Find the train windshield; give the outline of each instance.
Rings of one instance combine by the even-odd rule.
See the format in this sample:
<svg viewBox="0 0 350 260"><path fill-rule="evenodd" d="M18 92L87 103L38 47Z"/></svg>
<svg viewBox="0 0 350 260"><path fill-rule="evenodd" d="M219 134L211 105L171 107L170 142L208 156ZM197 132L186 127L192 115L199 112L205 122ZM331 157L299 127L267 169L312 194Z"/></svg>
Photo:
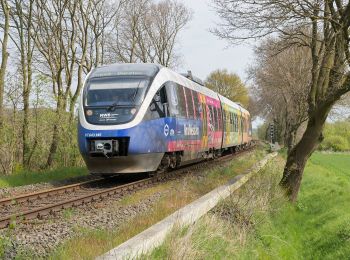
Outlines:
<svg viewBox="0 0 350 260"><path fill-rule="evenodd" d="M84 93L84 110L87 121L92 124L103 125L113 125L126 123L132 120L143 101L150 82L149 78L143 77L118 77L114 78L95 78L88 80L87 87Z"/></svg>
<svg viewBox="0 0 350 260"><path fill-rule="evenodd" d="M149 80L145 78L136 78L101 78L91 79L88 84L86 94L85 105L88 106L131 106L139 105L142 103L147 87L149 83Z"/></svg>

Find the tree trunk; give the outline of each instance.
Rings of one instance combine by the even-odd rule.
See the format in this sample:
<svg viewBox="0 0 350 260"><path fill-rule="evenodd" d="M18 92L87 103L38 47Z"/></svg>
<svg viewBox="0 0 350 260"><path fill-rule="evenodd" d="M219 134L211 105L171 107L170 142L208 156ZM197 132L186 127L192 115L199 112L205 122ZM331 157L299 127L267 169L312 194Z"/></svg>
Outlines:
<svg viewBox="0 0 350 260"><path fill-rule="evenodd" d="M46 168L48 168L52 167L57 150L59 142L60 135L60 131L61 127L60 126L62 123L64 108L64 104L63 106L64 100L61 99L63 98L58 96L58 99L56 113L56 120L54 124L52 139L49 151L48 160L47 158Z"/></svg>
<svg viewBox="0 0 350 260"><path fill-rule="evenodd" d="M6 0L1 0L1 7L3 12L4 18L4 27L3 32L2 47L1 51L2 53L0 71L0 127L2 127L4 119L4 111L3 113L4 107L4 93L5 79L7 64L9 53L7 52L7 48L9 37L10 23L9 25L10 15L10 8Z"/></svg>
<svg viewBox="0 0 350 260"><path fill-rule="evenodd" d="M287 148L287 154L290 154L292 150L295 145L296 139L296 131L294 130L290 130L292 131L287 131L286 134L287 135L285 144Z"/></svg>
<svg viewBox="0 0 350 260"><path fill-rule="evenodd" d="M281 178L280 184L285 190L288 197L292 202L296 202L301 183L302 178L305 166L308 159L317 148L320 143L323 139L323 135L322 133L324 124L330 110L332 106L328 106L328 105L315 111L309 119L306 130L301 139L298 143L290 152L287 157L287 160L282 179Z"/></svg>
<svg viewBox="0 0 350 260"><path fill-rule="evenodd" d="M29 146L29 137L28 139L29 133L29 93L28 91L24 91L23 96L23 114L24 112L23 119L22 131L23 153L23 163L24 167L27 167L28 165L28 156L30 151Z"/></svg>

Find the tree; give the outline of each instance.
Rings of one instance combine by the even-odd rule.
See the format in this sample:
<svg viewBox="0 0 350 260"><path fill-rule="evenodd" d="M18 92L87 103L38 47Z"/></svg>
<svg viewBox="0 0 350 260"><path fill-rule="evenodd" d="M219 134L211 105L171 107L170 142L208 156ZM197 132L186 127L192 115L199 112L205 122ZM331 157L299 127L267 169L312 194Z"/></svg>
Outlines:
<svg viewBox="0 0 350 260"><path fill-rule="evenodd" d="M213 0L218 14L222 21L218 28L213 30L215 34L232 42L238 42L251 39L259 39L274 34L285 40L285 49L294 46L307 46L310 50L309 58L311 62L311 79L307 93L308 105L308 121L306 129L302 137L288 155L282 179L280 183L285 190L291 201L296 201L306 163L308 159L323 139L322 133L326 119L333 105L346 93L350 91L350 54L349 47L350 39L349 35L350 19L350 2L343 0L286 0L282 1L270 0L260 0L256 1L244 0Z"/></svg>
<svg viewBox="0 0 350 260"><path fill-rule="evenodd" d="M130 62L157 63L167 67L176 67L179 60L179 56L176 51L176 47L179 33L188 23L191 19L192 15L190 11L183 4L176 1L166 1L154 2L150 0L131 0L122 5L120 16L117 16L115 22L115 33L109 35L108 44L109 53L108 54L110 61Z"/></svg>
<svg viewBox="0 0 350 260"><path fill-rule="evenodd" d="M3 26L2 24L3 31L3 35L1 41L1 54L0 75L0 126L1 128L4 120L3 109L4 111L4 95L5 79L8 59L9 55L8 50L8 45L10 26L10 7L7 0L1 0L0 3L1 11L3 15Z"/></svg>
<svg viewBox="0 0 350 260"><path fill-rule="evenodd" d="M11 16L13 31L12 35L10 35L13 42L20 54L20 70L22 81L23 114L22 131L22 160L25 167L29 165L30 146L29 139L29 118L30 96L32 85L32 65L34 46L31 35L30 35L32 28L32 16L34 0L25 1L23 0L12 0L11 5L12 5Z"/></svg>
<svg viewBox="0 0 350 260"><path fill-rule="evenodd" d="M242 104L246 108L249 104L249 100L248 91L246 87L242 82L240 78L237 74L233 73L229 73L226 69L222 70L217 70L212 72L207 78L205 82L206 87L207 87L235 102Z"/></svg>
<svg viewBox="0 0 350 260"><path fill-rule="evenodd" d="M308 108L307 99L307 94L311 77L311 59L305 59L309 54L309 49L305 47L299 47L293 46L287 49L282 50L276 54L276 51L282 43L273 39L269 39L255 50L255 63L250 70L250 76L254 82L254 87L252 92L255 97L255 102L260 115L271 121L276 123L285 145L288 149L288 155L295 145L297 132L302 123L306 122L308 118L307 112Z"/></svg>
<svg viewBox="0 0 350 260"><path fill-rule="evenodd" d="M51 79L52 85L52 91L56 100L56 119L53 123L53 133L46 166L51 167L54 161L54 157L57 151L62 127L64 123L64 117L67 107L68 100L71 94L72 82L77 51L76 43L78 35L76 23L76 17L78 10L78 2L66 0L67 1L55 0L51 1L39 0L35 0L35 7L33 11L33 27L31 34L37 48L41 55L41 62L43 65L42 73L46 75Z"/></svg>
<svg viewBox="0 0 350 260"><path fill-rule="evenodd" d="M188 24L192 17L192 13L183 4L173 0L164 0L157 3L153 3L150 8L147 21L145 25L145 28L149 37L151 46L153 46L155 55L155 62L156 62L167 67L176 67L178 61L178 57L175 50L179 32Z"/></svg>

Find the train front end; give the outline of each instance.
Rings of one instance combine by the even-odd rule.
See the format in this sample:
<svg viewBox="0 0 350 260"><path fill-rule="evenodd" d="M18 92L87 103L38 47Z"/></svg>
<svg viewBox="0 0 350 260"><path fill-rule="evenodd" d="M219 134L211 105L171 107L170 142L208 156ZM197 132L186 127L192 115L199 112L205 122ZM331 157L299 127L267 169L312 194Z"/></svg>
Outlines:
<svg viewBox="0 0 350 260"><path fill-rule="evenodd" d="M80 97L79 114L79 127L78 131L79 147L80 151L91 174L100 175L113 175L131 173L155 171L157 168L164 154L162 144L158 147L154 147L156 135L149 129L153 129L149 122L144 122L143 117L154 95L149 91L160 68L159 66L152 64L114 64L94 69L89 75L86 80Z"/></svg>

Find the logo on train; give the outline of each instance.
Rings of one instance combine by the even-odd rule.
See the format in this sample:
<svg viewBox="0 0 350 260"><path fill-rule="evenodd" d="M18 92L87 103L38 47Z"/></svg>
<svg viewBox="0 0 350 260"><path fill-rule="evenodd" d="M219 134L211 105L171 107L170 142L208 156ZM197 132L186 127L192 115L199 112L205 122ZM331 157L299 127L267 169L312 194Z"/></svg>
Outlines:
<svg viewBox="0 0 350 260"><path fill-rule="evenodd" d="M169 135L169 126L166 124L165 123L164 130L164 135L167 136Z"/></svg>

